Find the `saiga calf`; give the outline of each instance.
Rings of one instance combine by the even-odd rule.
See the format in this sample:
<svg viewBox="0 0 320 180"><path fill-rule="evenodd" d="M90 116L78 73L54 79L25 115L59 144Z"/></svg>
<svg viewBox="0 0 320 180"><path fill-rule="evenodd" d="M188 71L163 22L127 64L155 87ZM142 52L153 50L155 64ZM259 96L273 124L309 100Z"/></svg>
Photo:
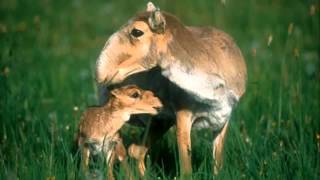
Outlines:
<svg viewBox="0 0 320 180"><path fill-rule="evenodd" d="M100 152L104 153L108 167L108 175L109 179L113 179L112 167L116 157L121 162L124 168L128 171L127 165L125 164L126 150L118 133L119 129L123 126L125 122L129 120L131 115L136 114L145 114L156 115L162 106L162 104L158 98L154 96L151 91L145 91L135 86L126 86L119 89L116 89L111 92L112 96L104 106L100 107L92 107L83 113L79 126L78 145L81 149L82 153L82 164L85 171L88 167L90 154L96 154Z"/></svg>

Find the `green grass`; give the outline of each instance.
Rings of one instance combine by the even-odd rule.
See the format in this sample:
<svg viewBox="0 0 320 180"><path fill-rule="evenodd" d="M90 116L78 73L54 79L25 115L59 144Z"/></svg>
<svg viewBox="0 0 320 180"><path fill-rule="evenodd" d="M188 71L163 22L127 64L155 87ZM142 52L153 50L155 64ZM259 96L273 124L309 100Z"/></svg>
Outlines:
<svg viewBox="0 0 320 180"><path fill-rule="evenodd" d="M70 151L80 114L89 105L97 104L96 85L94 79L94 64L98 55L109 35L116 30L138 11L145 9L146 1L88 1L80 0L64 1L60 0L32 1L5 0L0 2L0 179L44 179L48 178L65 179L73 179L81 177L76 160L78 156ZM155 3L165 10L177 15L185 23L191 25L213 25L231 34L242 50L248 66L248 79L247 92L234 112L225 148L225 165L217 179L320 179L320 62L319 11L320 5L318 0L308 1L289 0L255 1L249 0L243 1L227 0L225 6L219 1L200 1L184 0L177 1L161 0ZM178 175L176 141L173 127L151 152L151 156L147 159L149 180L155 178L170 179ZM193 163L194 179L211 179L211 134L207 131L193 132ZM293 26L292 31L287 32L291 22ZM309 13L313 6L316 14ZM135 129L131 132L128 126L128 133L136 133ZM119 177L123 177L124 173L120 171Z"/></svg>

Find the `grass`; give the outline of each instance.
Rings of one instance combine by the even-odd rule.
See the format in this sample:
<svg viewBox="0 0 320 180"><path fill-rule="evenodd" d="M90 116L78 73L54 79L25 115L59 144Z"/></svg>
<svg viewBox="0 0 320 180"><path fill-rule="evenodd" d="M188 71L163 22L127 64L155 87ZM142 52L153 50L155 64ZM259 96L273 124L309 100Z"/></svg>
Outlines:
<svg viewBox="0 0 320 180"><path fill-rule="evenodd" d="M34 1L5 0L0 2L0 160L0 179L77 179L81 177L76 161L78 156L70 151L80 114L89 105L98 103L94 77L94 67L95 61L107 38L138 11L145 9L146 1L86 1L78 0L66 1L58 0ZM247 92L234 112L225 148L225 165L217 179L320 179L320 62L319 11L320 5L318 0L302 1L295 0L249 1L195 1L187 0L172 1L160 0L155 3L165 10L177 15L185 23L191 25L213 25L231 34L242 50L248 66L248 79ZM176 140L173 127L151 152L147 162L149 179L157 178L168 179L178 176ZM206 131L194 132L192 136L193 140L193 179L211 179L211 134ZM127 132L136 137L140 129L127 127ZM124 174L121 170L118 176L124 178Z"/></svg>

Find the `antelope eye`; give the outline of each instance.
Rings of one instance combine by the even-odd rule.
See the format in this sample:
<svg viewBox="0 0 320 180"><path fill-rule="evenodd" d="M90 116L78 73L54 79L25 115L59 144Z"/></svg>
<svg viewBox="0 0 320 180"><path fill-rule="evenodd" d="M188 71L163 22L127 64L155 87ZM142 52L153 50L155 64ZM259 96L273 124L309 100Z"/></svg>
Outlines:
<svg viewBox="0 0 320 180"><path fill-rule="evenodd" d="M136 38L141 36L145 33L144 32L138 29L134 28L134 30L133 28L130 34L135 37L136 37Z"/></svg>
<svg viewBox="0 0 320 180"><path fill-rule="evenodd" d="M137 92L134 92L134 93L129 96L133 98L137 98L141 95Z"/></svg>

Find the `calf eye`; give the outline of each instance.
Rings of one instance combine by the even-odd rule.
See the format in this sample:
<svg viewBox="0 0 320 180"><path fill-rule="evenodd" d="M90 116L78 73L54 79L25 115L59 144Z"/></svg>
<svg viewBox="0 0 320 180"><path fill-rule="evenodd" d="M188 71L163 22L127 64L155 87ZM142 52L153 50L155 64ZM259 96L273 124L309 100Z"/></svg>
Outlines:
<svg viewBox="0 0 320 180"><path fill-rule="evenodd" d="M137 98L141 95L137 92L134 92L134 93L129 96L133 98Z"/></svg>
<svg viewBox="0 0 320 180"><path fill-rule="evenodd" d="M141 36L145 33L144 32L138 29L134 28L134 30L133 28L130 34L135 37L136 37L136 38Z"/></svg>

